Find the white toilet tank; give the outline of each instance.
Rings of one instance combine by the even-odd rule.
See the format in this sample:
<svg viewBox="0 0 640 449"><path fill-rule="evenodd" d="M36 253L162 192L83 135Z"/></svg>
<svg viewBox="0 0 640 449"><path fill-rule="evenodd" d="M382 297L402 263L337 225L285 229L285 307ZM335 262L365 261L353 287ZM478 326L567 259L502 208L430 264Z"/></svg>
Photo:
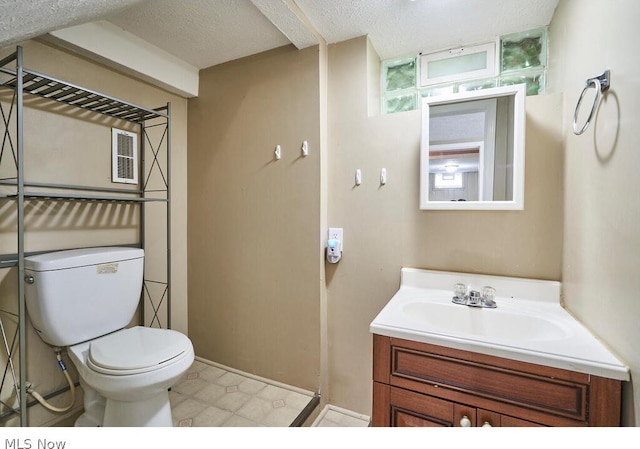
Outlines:
<svg viewBox="0 0 640 449"><path fill-rule="evenodd" d="M141 295L144 266L144 253L143 249L124 247L103 247L61 251L32 256L25 258L25 297L28 314L34 327L44 341L55 346L69 346L104 335L127 326L131 321L137 309Z"/></svg>

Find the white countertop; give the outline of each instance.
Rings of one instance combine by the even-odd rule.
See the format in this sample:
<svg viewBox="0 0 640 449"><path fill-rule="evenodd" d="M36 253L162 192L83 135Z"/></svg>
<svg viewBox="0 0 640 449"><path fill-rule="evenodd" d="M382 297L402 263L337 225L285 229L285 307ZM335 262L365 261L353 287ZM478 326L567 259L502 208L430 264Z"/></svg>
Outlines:
<svg viewBox="0 0 640 449"><path fill-rule="evenodd" d="M557 282L402 268L400 288L369 326L372 333L470 351L626 381L630 380L629 368L560 305L560 284ZM451 303L453 285L458 282L466 283L471 289L480 290L485 284L496 288L497 309L477 308Z"/></svg>

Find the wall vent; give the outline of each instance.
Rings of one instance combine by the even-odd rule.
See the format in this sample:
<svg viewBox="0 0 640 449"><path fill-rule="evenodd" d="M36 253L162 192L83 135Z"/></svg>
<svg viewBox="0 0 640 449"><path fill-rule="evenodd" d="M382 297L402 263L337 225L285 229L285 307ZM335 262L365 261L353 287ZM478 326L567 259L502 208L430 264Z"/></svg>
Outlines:
<svg viewBox="0 0 640 449"><path fill-rule="evenodd" d="M112 128L112 182L117 183L138 184L138 179L137 134L118 129Z"/></svg>

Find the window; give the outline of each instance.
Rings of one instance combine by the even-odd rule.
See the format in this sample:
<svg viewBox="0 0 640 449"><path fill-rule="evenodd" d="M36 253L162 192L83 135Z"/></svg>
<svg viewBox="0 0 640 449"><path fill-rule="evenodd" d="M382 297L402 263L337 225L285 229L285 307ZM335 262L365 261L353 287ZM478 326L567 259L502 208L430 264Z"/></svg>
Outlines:
<svg viewBox="0 0 640 449"><path fill-rule="evenodd" d="M426 55L420 55L420 85L423 87L448 82L490 77L494 76L496 72L495 63L495 42L471 47L464 47Z"/></svg>
<svg viewBox="0 0 640 449"><path fill-rule="evenodd" d="M414 110L418 107L416 84L417 73L416 68L416 58L404 58L404 59L385 61L383 64L383 74L382 78L383 82L384 101L383 108L385 113L389 113Z"/></svg>
<svg viewBox="0 0 640 449"><path fill-rule="evenodd" d="M523 32L502 36L495 43L466 47L408 58L384 61L382 65L382 83L383 113L392 113L419 109L419 98L440 96L524 83L527 95L538 95L544 92L546 77L547 55L547 28L540 28Z"/></svg>

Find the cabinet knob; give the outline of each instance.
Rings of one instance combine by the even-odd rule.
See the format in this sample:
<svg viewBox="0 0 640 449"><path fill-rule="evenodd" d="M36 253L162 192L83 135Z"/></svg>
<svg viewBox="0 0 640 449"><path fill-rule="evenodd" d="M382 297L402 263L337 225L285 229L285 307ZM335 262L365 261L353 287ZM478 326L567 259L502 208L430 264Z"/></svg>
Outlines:
<svg viewBox="0 0 640 449"><path fill-rule="evenodd" d="M466 415L462 417L460 421L460 426L463 427L471 427L471 421Z"/></svg>
<svg viewBox="0 0 640 449"><path fill-rule="evenodd" d="M482 426L483 427L492 427L492 425L488 422L486 420Z"/></svg>

